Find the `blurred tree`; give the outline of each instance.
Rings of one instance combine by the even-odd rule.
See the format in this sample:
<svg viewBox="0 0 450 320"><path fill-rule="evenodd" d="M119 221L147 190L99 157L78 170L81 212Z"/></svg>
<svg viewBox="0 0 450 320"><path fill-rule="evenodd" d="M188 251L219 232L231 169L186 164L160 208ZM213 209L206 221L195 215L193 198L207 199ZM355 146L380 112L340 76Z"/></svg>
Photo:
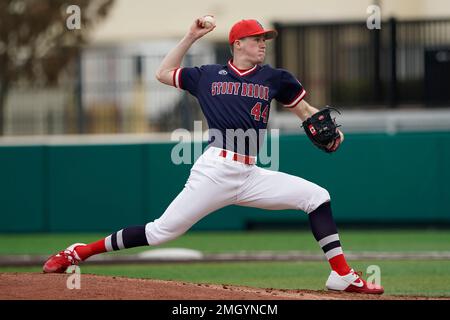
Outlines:
<svg viewBox="0 0 450 320"><path fill-rule="evenodd" d="M81 47L87 42L89 32L97 22L108 14L115 0L0 0L0 136L4 130L4 107L9 88L13 82L37 82L47 84L56 83L59 75L66 65L77 56ZM76 23L81 20L81 24Z"/></svg>

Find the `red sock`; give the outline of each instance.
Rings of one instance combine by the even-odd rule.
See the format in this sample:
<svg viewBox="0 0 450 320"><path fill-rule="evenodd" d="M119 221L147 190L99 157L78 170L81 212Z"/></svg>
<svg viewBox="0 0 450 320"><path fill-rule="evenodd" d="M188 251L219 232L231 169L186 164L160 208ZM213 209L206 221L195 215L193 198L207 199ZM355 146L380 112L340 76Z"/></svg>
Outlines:
<svg viewBox="0 0 450 320"><path fill-rule="evenodd" d="M350 273L351 268L349 267L343 254L340 254L330 259L329 262L332 269L340 275L342 276L347 274Z"/></svg>
<svg viewBox="0 0 450 320"><path fill-rule="evenodd" d="M85 246L78 246L74 249L77 254L80 258L82 260L84 260L93 255L99 254L107 251L105 245L105 239L101 239L101 240L88 244Z"/></svg>

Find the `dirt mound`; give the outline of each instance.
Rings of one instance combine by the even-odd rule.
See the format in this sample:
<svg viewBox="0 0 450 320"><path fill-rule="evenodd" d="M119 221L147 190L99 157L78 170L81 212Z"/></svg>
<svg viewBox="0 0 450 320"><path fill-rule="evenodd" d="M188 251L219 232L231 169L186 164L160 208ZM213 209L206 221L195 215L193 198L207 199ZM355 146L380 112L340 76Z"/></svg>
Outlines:
<svg viewBox="0 0 450 320"><path fill-rule="evenodd" d="M73 286L78 285L69 274L12 273L0 273L0 300L16 299L45 300L89 300L93 299L116 300L325 300L336 299L341 300L364 299L381 299L385 300L402 299L414 300L421 299L430 299L426 297L400 296L374 296L323 291L267 289L227 285L196 284L183 282L101 276L96 275L82 274L79 283L81 289L67 289L68 280Z"/></svg>

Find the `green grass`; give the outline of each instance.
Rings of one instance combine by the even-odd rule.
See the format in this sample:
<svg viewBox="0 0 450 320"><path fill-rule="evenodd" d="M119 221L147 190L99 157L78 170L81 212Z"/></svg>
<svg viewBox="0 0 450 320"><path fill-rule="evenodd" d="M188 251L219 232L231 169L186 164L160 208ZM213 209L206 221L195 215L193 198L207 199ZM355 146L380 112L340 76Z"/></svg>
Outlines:
<svg viewBox="0 0 450 320"><path fill-rule="evenodd" d="M267 250L282 251L295 250L320 252L320 249L310 231L286 232L189 232L177 239L161 246L158 248L177 247L199 250L207 253L215 252L250 251ZM353 230L340 230L341 242L345 251L401 251L405 252L418 251L450 251L450 232L445 230L368 230L357 231ZM0 234L0 254L49 254L62 249L75 242L82 242L87 243L95 241L106 236L108 234ZM120 251L125 254L134 253L148 249L148 247Z"/></svg>
<svg viewBox="0 0 450 320"><path fill-rule="evenodd" d="M97 266L81 265L81 272L92 274L182 281L198 283L232 284L264 288L304 289L322 290L329 272L328 263L320 262L250 262L240 263L199 263L177 264L124 265L116 266ZM450 296L450 261L353 261L352 266L366 274L367 266L375 264L381 268L381 283L385 288L386 294L401 295L442 296ZM0 268L0 272L41 272L41 267L25 267L23 268Z"/></svg>

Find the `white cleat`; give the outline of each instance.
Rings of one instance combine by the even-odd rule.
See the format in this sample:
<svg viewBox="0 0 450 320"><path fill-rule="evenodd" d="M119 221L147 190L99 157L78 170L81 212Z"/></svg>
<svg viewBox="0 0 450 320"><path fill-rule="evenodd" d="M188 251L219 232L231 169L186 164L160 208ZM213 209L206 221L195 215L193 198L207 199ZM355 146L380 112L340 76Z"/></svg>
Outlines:
<svg viewBox="0 0 450 320"><path fill-rule="evenodd" d="M336 271L331 271L330 275L326 283L326 286L329 290L340 291L369 294L381 294L385 291L382 286L372 284L367 282L361 278L360 274L351 269L350 273L341 277Z"/></svg>

